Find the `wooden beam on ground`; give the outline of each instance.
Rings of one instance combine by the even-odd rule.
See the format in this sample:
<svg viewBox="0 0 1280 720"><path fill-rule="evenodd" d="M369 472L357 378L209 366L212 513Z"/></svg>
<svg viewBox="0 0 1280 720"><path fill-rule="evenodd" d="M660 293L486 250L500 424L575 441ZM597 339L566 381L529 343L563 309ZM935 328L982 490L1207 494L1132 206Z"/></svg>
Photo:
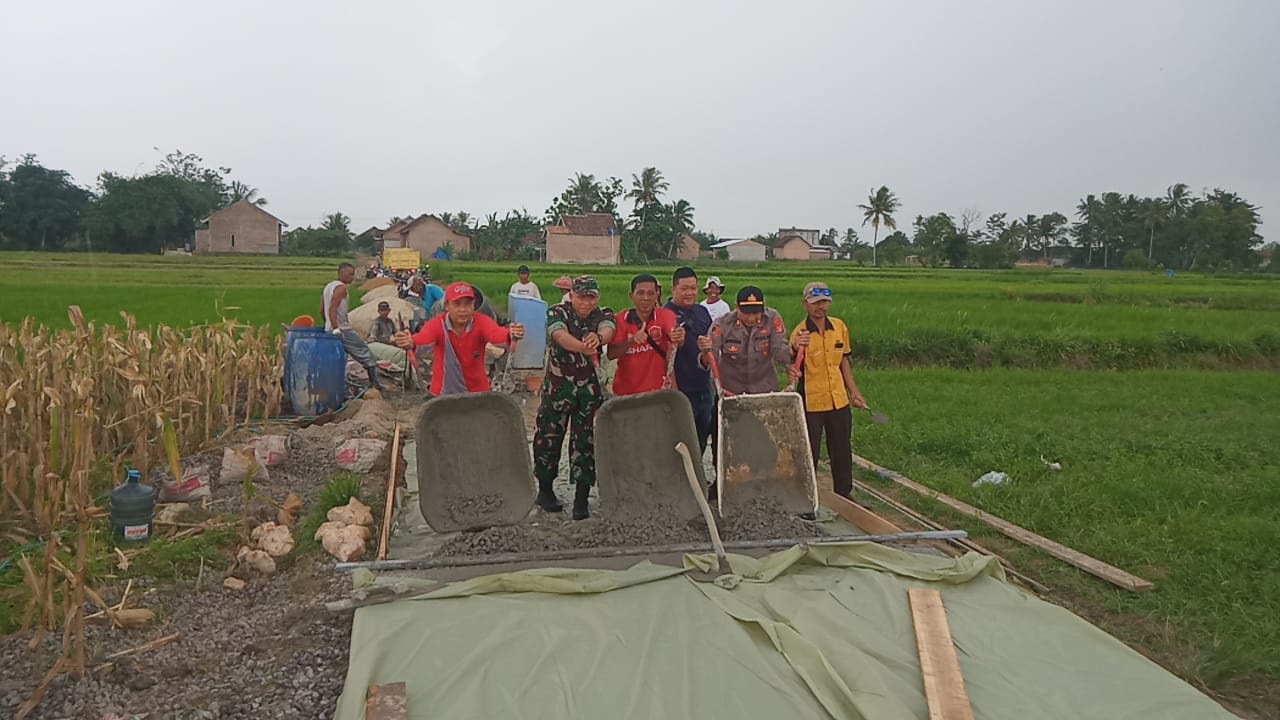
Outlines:
<svg viewBox="0 0 1280 720"><path fill-rule="evenodd" d="M910 588L908 592L918 651L923 683L929 714L929 720L974 720L974 716L961 673L941 595L936 589Z"/></svg>
<svg viewBox="0 0 1280 720"><path fill-rule="evenodd" d="M1153 583L1047 538L922 485L898 473L859 456L855 455L854 462L861 467L875 471L881 476L901 486L937 501L965 515L979 519L1012 539L1037 548L1071 565L1124 589L1135 591L1149 590L1154 587Z"/></svg>
<svg viewBox="0 0 1280 720"><path fill-rule="evenodd" d="M389 538L393 518L397 469L399 460L399 449L401 430L398 420L395 427L392 449L391 452L389 476L378 548L377 560L385 560L389 550Z"/></svg>
<svg viewBox="0 0 1280 720"><path fill-rule="evenodd" d="M404 682L370 686L368 691L365 716L366 720L408 720L406 686Z"/></svg>
<svg viewBox="0 0 1280 720"><path fill-rule="evenodd" d="M819 491L821 504L831 509L844 519L864 532L871 534L896 534L904 531L888 520L865 508L831 491L823 489Z"/></svg>

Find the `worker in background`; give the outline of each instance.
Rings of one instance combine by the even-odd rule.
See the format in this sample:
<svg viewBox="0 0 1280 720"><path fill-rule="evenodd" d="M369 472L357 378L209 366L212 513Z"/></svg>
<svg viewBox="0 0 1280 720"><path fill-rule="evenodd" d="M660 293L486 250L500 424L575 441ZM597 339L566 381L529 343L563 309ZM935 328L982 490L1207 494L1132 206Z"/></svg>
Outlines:
<svg viewBox="0 0 1280 720"><path fill-rule="evenodd" d="M520 265L517 270L518 281L512 285L509 291L509 296L528 297L541 300L540 290L537 285L530 280L530 271L528 265Z"/></svg>
<svg viewBox="0 0 1280 720"><path fill-rule="evenodd" d="M569 303L571 296L571 291L572 279L566 275L562 275L553 282L554 287L563 291L561 302L563 304Z"/></svg>
<svg viewBox="0 0 1280 720"><path fill-rule="evenodd" d="M570 303L550 306L547 311L550 348L547 372L542 386L533 445L534 472L538 482L537 505L547 512L559 512L564 508L554 491L553 484L558 472L561 449L567 431L571 431L569 454L570 482L576 487L572 518L578 521L589 516L588 503L591 488L595 481L594 440L594 417L603 401L603 379L598 372L598 355L613 339L616 327L612 313L599 308L599 284L593 276L579 276L572 281Z"/></svg>
<svg viewBox="0 0 1280 720"><path fill-rule="evenodd" d="M725 287L717 276L710 276L703 287L703 293L707 296L700 304L707 308L713 322L730 313L731 309L727 302L721 297Z"/></svg>
<svg viewBox="0 0 1280 720"><path fill-rule="evenodd" d="M377 377L376 360L366 343L351 327L348 316L349 298L349 285L355 277L355 268L351 263L343 262L338 266L337 279L328 283L322 291L322 300L321 315L324 319L326 330L341 338L346 353L366 369L371 388L382 389Z"/></svg>
<svg viewBox="0 0 1280 720"><path fill-rule="evenodd" d="M687 331L675 359L675 382L677 387L688 399L692 408L701 454L705 452L715 420L715 402L709 371L703 355L712 349L712 341L710 337L711 319L707 308L698 304L698 281L695 271L688 267L679 267L673 273L671 299L664 307L675 313L678 325Z"/></svg>
<svg viewBox="0 0 1280 720"><path fill-rule="evenodd" d="M400 332L395 337L396 345L406 350L415 351L418 346L433 346L432 375L430 393L435 396L489 391L490 383L486 368L486 343L505 345L524 336L524 327L518 323L512 323L504 328L491 318L476 312L475 304L477 295L475 288L468 283L454 283L445 290L445 311L440 315L430 320L415 334Z"/></svg>
<svg viewBox="0 0 1280 720"><path fill-rule="evenodd" d="M815 468L819 460L821 442L824 434L831 467L834 492L852 500L852 406L860 409L868 407L852 376L850 362L851 344L847 327L841 320L829 315L833 294L827 283L811 282L803 289L803 302L808 317L791 332L790 345L794 352L805 349L803 366L791 380L800 382L797 389L803 397L811 452Z"/></svg>
<svg viewBox="0 0 1280 720"><path fill-rule="evenodd" d="M657 279L652 274L639 274L632 279L630 296L634 307L615 319L617 326L613 341L608 345L607 358L618 361L613 380L613 393L618 396L654 391L672 386L674 379L667 376L667 364L669 356L684 341L685 329L677 326L674 312L657 306L660 292Z"/></svg>
<svg viewBox="0 0 1280 720"><path fill-rule="evenodd" d="M386 344L392 344L392 339L397 331L396 323L390 318L390 304L386 301L380 301L377 307L377 315L371 323L370 332L366 339L369 342L374 342Z"/></svg>

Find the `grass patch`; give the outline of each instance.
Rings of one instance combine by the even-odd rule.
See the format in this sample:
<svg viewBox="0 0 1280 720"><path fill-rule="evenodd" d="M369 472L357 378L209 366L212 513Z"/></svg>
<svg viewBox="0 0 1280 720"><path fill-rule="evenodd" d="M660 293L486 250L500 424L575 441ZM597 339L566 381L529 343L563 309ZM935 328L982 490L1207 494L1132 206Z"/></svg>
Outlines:
<svg viewBox="0 0 1280 720"><path fill-rule="evenodd" d="M331 508L346 505L352 497L363 501L363 481L360 475L346 471L336 473L327 480L311 504L311 508L298 525L295 532L295 540L297 544L297 553L302 554L319 549L320 545L315 539L315 533L323 523L327 521L327 514Z"/></svg>
<svg viewBox="0 0 1280 720"><path fill-rule="evenodd" d="M196 536L174 540L158 537L150 541L131 561L126 577L151 577L164 580L176 580L193 579L198 575L202 560L205 567L206 576L215 577L230 564L229 552L239 543L236 528L228 527L208 530Z"/></svg>
<svg viewBox="0 0 1280 720"><path fill-rule="evenodd" d="M1280 687L1280 555L1280 529L1274 510L1280 506L1280 417L1270 410L1280 403L1280 385L1272 373L1165 371L1106 373L1004 370L980 372L919 369L854 372L869 402L894 419L887 427L859 423L854 433L855 451L925 484L1157 583L1150 593L1126 593L1016 543L992 542L1049 584L1077 595L1085 604L1110 613L1104 627L1151 650L1184 677L1221 689L1240 678L1262 678L1271 688ZM980 543L999 536L984 525L951 513L938 504L875 478L872 483L936 519L971 531ZM991 469L1010 473L1012 484L974 488L972 481ZM1063 462L1063 472L1052 473L1041 464L1040 456Z"/></svg>

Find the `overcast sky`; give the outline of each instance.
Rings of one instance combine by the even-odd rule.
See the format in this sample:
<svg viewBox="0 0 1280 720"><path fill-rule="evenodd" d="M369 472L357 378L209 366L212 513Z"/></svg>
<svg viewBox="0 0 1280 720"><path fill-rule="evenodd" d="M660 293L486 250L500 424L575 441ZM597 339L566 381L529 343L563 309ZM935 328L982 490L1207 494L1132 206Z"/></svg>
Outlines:
<svg viewBox="0 0 1280 720"><path fill-rule="evenodd" d="M1228 188L1262 207L1265 221L1280 207L1280 1L989 2L745 1L367 2L300 0L188 2L6 2L0 33L0 155L32 153L90 186L102 168L128 174L150 169L171 148L195 153L261 190L273 212L294 226L317 223L325 212L341 210L361 229L393 215L466 210L477 216L522 206L539 217L576 171L625 178L654 165L670 180L670 197L690 200L699 228L732 238L789 227L856 227L869 187L887 184L902 199L901 227L921 212L1067 212L1088 192L1159 194L1171 183Z"/></svg>

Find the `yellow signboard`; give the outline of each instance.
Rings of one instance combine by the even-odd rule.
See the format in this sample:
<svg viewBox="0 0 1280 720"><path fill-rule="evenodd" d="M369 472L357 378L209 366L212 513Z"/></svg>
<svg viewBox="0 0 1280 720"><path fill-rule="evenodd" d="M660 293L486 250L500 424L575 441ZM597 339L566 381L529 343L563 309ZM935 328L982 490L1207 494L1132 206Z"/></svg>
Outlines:
<svg viewBox="0 0 1280 720"><path fill-rule="evenodd" d="M417 270L420 266L421 259L418 250L399 248L390 248L383 251L383 266L395 270L400 270L404 269Z"/></svg>

